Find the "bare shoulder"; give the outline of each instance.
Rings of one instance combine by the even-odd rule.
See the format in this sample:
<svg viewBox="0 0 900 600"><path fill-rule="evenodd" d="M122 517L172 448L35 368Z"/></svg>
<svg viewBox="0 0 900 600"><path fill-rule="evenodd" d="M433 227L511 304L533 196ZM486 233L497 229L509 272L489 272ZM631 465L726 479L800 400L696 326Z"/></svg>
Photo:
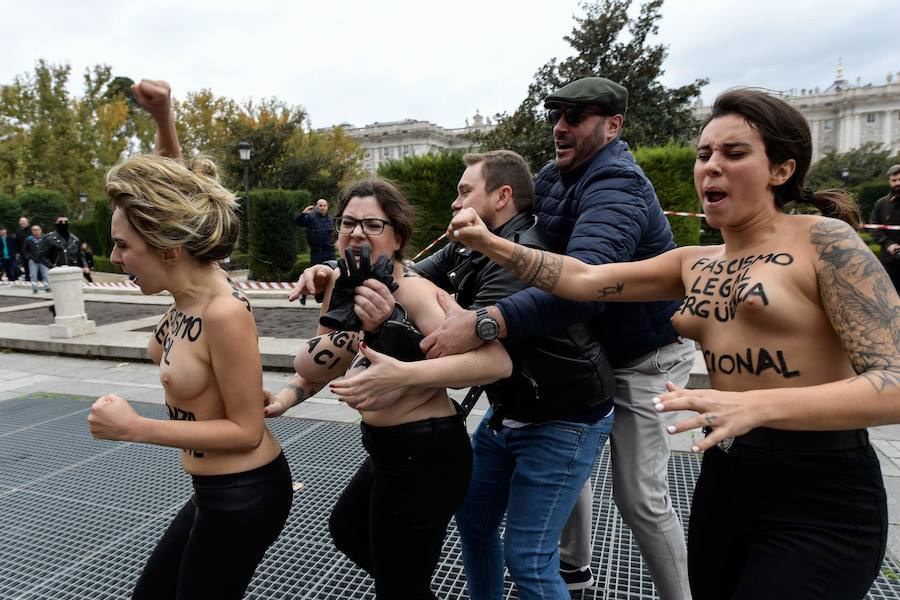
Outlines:
<svg viewBox="0 0 900 600"><path fill-rule="evenodd" d="M211 300L202 317L210 334L215 337L223 333L227 335L246 332L256 336L255 322L248 299L237 291L229 294L218 294Z"/></svg>
<svg viewBox="0 0 900 600"><path fill-rule="evenodd" d="M709 245L707 246L680 246L668 251L663 254L683 263L691 263L701 258L724 258L725 254L725 245Z"/></svg>

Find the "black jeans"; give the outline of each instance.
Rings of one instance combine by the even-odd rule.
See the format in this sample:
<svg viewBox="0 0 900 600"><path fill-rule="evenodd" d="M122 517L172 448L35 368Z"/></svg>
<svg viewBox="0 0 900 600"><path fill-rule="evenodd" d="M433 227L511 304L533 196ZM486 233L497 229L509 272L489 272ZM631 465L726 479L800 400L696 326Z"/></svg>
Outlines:
<svg viewBox="0 0 900 600"><path fill-rule="evenodd" d="M374 578L377 598L385 600L430 599L435 597L431 590L431 578L439 559L448 523L466 495L472 469L472 450L462 415L436 418L390 427L372 427L362 423L363 443L369 455L340 496L329 519L329 527L336 547Z"/></svg>
<svg viewBox="0 0 900 600"><path fill-rule="evenodd" d="M282 454L269 464L243 473L207 476L193 476L194 494L174 519L151 555L137 583L133 596L134 600L199 600L203 599L240 600L266 550L281 532L289 513L293 495L290 469Z"/></svg>
<svg viewBox="0 0 900 600"><path fill-rule="evenodd" d="M900 260L893 260L882 264L884 266L896 290L900 293Z"/></svg>
<svg viewBox="0 0 900 600"><path fill-rule="evenodd" d="M733 446L727 454L716 447L706 452L694 495L688 537L689 577L694 600L830 600L850 600L863 598L878 573L885 550L887 531L886 498L878 461L873 448L866 443L861 448L845 450L791 451Z"/></svg>

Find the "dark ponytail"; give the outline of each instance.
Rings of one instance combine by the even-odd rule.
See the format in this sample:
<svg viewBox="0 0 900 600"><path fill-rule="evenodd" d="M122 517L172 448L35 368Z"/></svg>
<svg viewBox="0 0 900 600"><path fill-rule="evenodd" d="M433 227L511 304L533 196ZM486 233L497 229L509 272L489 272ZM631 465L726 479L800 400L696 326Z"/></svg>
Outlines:
<svg viewBox="0 0 900 600"><path fill-rule="evenodd" d="M856 201L842 189L829 189L813 191L808 188L803 188L800 202L814 206L823 216L839 219L846 222L857 230L861 224L861 216Z"/></svg>

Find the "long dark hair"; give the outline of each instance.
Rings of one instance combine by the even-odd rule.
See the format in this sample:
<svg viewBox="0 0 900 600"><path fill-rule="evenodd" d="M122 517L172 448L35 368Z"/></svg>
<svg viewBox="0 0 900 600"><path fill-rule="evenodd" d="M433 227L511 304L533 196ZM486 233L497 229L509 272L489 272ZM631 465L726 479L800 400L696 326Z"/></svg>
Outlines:
<svg viewBox="0 0 900 600"><path fill-rule="evenodd" d="M840 219L858 228L860 224L860 214L855 202L844 190L832 189L813 191L804 187L804 181L810 167L812 154L812 141L808 124L801 113L786 102L762 90L743 88L737 88L725 92L716 99L711 114L704 123L701 131L715 118L730 115L740 116L762 136L767 157L772 165L779 165L793 158L796 164L794 172L788 180L774 188L775 202L781 210L789 202L812 204L824 215Z"/></svg>

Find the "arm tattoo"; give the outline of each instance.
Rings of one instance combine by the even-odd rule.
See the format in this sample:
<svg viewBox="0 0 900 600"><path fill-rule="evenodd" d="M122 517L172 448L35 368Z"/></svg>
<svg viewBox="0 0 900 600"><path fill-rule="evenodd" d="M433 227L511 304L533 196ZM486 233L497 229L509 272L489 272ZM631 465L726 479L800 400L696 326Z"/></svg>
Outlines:
<svg viewBox="0 0 900 600"><path fill-rule="evenodd" d="M551 292L555 289L559 281L563 263L563 256L517 245L508 261L502 266L522 280L540 289Z"/></svg>
<svg viewBox="0 0 900 600"><path fill-rule="evenodd" d="M855 231L846 224L824 221L812 226L810 238L825 266L816 272L823 306L848 355L857 377L850 380L865 379L878 391L900 385L900 304L892 284L876 258L868 251Z"/></svg>
<svg viewBox="0 0 900 600"><path fill-rule="evenodd" d="M288 383L286 387L294 392L294 402L292 406L296 406L303 402L308 397L306 391L301 387L293 383Z"/></svg>
<svg viewBox="0 0 900 600"><path fill-rule="evenodd" d="M619 282L612 286L608 286L598 290L598 294L600 298L604 298L611 295L622 295L624 287L624 282Z"/></svg>

